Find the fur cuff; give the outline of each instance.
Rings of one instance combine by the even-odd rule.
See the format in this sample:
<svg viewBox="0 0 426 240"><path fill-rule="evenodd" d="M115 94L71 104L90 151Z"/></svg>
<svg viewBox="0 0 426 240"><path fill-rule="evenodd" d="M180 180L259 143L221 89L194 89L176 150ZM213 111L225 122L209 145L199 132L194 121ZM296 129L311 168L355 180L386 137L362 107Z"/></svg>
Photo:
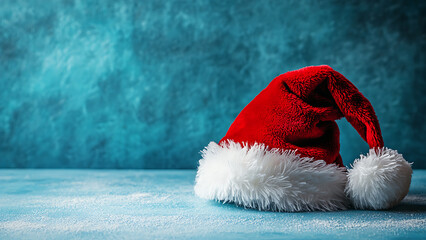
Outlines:
<svg viewBox="0 0 426 240"><path fill-rule="evenodd" d="M345 168L341 168L333 164L327 164L323 161L310 158L302 157L294 151L281 151L277 149L269 149L260 143L251 146L243 145L230 141L220 145L212 142L203 150L196 178L195 193L201 198L226 202L230 202L250 208L255 208L261 210L284 211L290 212L319 210L326 211L345 209L347 200L344 191L346 183L346 175Z"/></svg>
<svg viewBox="0 0 426 240"><path fill-rule="evenodd" d="M396 205L407 195L410 185L412 172L411 165L397 151L386 148L370 149L369 153L365 156L361 154L360 159L356 159L352 167L348 172L348 182L345 190L355 208L362 209L373 209L377 210L390 208Z"/></svg>

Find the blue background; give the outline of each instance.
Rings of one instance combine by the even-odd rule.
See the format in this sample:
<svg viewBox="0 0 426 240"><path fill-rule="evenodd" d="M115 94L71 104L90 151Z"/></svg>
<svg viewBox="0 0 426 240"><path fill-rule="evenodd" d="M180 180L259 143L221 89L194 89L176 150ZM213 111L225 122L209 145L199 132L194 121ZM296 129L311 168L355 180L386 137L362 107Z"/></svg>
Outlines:
<svg viewBox="0 0 426 240"><path fill-rule="evenodd" d="M0 13L0 167L111 168L196 168L200 150L211 141L219 141L241 109L277 75L309 65L328 64L351 80L371 102L379 118L386 146L399 150L415 168L426 168L425 150L426 68L425 52L426 26L426 1L202 1L139 1L113 0L91 1L42 1L2 0ZM340 120L341 134L341 154L347 165L362 153L368 152L368 146L345 120Z"/></svg>

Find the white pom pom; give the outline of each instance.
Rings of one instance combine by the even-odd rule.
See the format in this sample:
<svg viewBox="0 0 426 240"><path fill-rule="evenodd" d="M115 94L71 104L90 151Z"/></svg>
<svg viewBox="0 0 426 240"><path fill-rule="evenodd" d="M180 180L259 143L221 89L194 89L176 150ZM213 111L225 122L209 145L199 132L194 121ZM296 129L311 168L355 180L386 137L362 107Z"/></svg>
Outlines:
<svg viewBox="0 0 426 240"><path fill-rule="evenodd" d="M348 170L348 182L345 190L355 208L362 209L373 209L377 210L390 208L396 205L407 195L411 180L412 171L411 164L406 161L401 154L394 150L386 148L370 149L368 156L361 155L360 159L356 159L353 165L352 169Z"/></svg>

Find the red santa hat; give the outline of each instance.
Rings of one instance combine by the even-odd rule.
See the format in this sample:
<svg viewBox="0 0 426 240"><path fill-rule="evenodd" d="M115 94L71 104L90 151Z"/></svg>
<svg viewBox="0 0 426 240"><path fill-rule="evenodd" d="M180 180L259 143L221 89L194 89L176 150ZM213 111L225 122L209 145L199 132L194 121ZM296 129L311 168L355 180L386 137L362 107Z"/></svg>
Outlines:
<svg viewBox="0 0 426 240"><path fill-rule="evenodd" d="M195 192L201 198L235 203L242 206L262 210L285 211L341 210L351 205L360 209L385 209L397 205L408 193L412 171L411 166L397 151L385 148L378 120L370 103L348 79L328 66L313 66L285 73L276 78L242 110L218 144L212 142L203 150L196 177ZM344 116L368 144L370 149L369 153L358 158L349 170L344 167L339 151L339 130L335 120Z"/></svg>

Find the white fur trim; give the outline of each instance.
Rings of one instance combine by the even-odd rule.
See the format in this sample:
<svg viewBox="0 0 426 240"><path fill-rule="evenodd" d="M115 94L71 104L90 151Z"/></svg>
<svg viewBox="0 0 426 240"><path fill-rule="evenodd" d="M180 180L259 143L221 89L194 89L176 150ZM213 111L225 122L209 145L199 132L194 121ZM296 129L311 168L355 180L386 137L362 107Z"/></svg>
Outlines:
<svg viewBox="0 0 426 240"><path fill-rule="evenodd" d="M354 207L360 209L373 209L377 210L390 208L396 205L407 195L411 180L412 171L411 164L406 161L401 154L394 150L386 148L381 148L375 150L371 148L367 156L361 155L360 159L356 159L353 165L352 169L348 170L348 181L346 191Z"/></svg>
<svg viewBox="0 0 426 240"><path fill-rule="evenodd" d="M288 212L321 210L326 211L345 209L348 201L345 195L344 190L346 183L346 169L333 164L327 164L323 161L300 156L294 151L283 151L276 149L269 149L262 144L256 144L250 147L230 141L220 146L212 141L203 151L196 178L195 193L201 198L226 202L232 202L242 206L261 210L284 211Z"/></svg>

